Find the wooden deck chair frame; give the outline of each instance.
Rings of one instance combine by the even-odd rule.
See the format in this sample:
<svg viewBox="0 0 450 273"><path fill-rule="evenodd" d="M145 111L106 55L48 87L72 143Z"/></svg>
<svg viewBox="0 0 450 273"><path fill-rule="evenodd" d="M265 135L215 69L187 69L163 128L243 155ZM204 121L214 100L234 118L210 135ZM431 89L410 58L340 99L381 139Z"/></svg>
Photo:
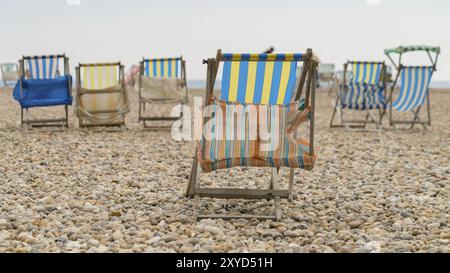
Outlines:
<svg viewBox="0 0 450 273"><path fill-rule="evenodd" d="M269 188L265 190L259 189L236 189L214 188L202 188L200 181L201 167L200 167L197 153L197 149L195 155L186 194L187 198L194 198L194 216L197 221L203 219L222 219L227 220L243 218L245 219L278 220L282 219L282 211L280 205L281 199L287 199L291 202L293 197L294 169L290 169L289 178L289 188L285 190L278 189L278 181L279 169L271 168L271 178ZM199 198L235 199L262 200L274 200L274 211L272 215L203 215L199 214ZM304 69L301 75L300 81L295 94L295 101L299 101L302 96L304 86L306 90L305 95L306 107L312 106L310 124L310 154L314 155L315 106L316 86L316 81L318 62L315 58L311 49L308 49L306 54L303 57ZM214 93L214 88L220 64L225 60L220 49L216 57L206 60L207 68L207 83L205 101L205 105L210 105L210 99ZM203 126L209 120L203 119Z"/></svg>
<svg viewBox="0 0 450 273"><path fill-rule="evenodd" d="M5 75L6 75L7 71L5 71L5 67L8 66L13 66L15 67L16 79L14 79L14 85L19 79L19 67L17 63L2 63L0 66L1 67L2 79L3 82L5 87L10 87L9 84L12 80L7 78Z"/></svg>
<svg viewBox="0 0 450 273"><path fill-rule="evenodd" d="M175 58L149 59L143 58L140 63L139 82L139 118L138 122L143 124L144 129L151 131L164 131L171 130L172 125L164 126L155 126L147 125L147 122L155 122L161 121L174 122L179 120L183 118L183 112L177 117L160 117L144 116L144 113L147 107L147 104L163 104L165 103L172 104L175 102L173 100L169 101L163 101L165 100L158 101L146 99L142 96L142 79L145 75L145 62L150 61L173 60L180 61L181 66L180 77L183 81L184 88L185 92L185 99L182 101L177 101L183 105L186 105L188 102L188 91L186 71L186 62L181 55L181 57Z"/></svg>
<svg viewBox="0 0 450 273"><path fill-rule="evenodd" d="M346 88L348 77L348 66L356 63L361 64L378 64L382 65L380 79L380 81L384 87L385 86L384 94L386 94L386 66L384 62L367 62L353 61L349 61L344 64L343 81L338 88L339 89L333 112L330 123L330 128L344 128L348 130L363 131L367 131L367 124L374 124L379 131L381 128L384 110L382 109L378 109L378 118L371 112L374 111L369 109L363 110L351 110L354 111L358 111L367 113L365 119L355 119L349 120L345 119L344 110L341 106L341 92L347 93L348 91ZM335 120L338 113L340 123L335 124Z"/></svg>
<svg viewBox="0 0 450 273"><path fill-rule="evenodd" d="M29 119L29 109L25 109L25 115L24 114L24 109L21 108L21 126L27 125L33 127L39 128L46 127L62 127L69 128L69 122L68 105L64 105L65 113L65 118L45 119L37 119L33 120ZM27 72L25 68L25 61L36 58L40 58L44 56L23 56L21 60L19 60L19 75L20 89L22 93L22 79L27 77ZM64 75L70 75L69 58L64 54L59 55L55 55L56 58L64 60ZM72 92L70 84L69 87L69 92ZM57 70L57 74L61 73Z"/></svg>
<svg viewBox="0 0 450 273"><path fill-rule="evenodd" d="M420 115L421 111L424 105L419 106L416 110L411 111L413 115L413 120L410 121L396 120L393 117L394 92L396 88L403 69L408 68L415 67L413 66L403 66L402 61L403 55L408 52L415 51L425 51L431 63L431 67L433 68L433 72L437 72L437 63L439 58L440 52L440 48L424 47L419 46L416 48L412 48L408 49L407 47L400 47L396 49L398 54L398 61L396 62L392 56L390 50L386 50L385 53L397 71L397 73L393 84L391 88L390 93L388 100L389 108L389 122L391 127L395 127L397 125L411 125L410 129L414 129L415 125L422 125L424 130L428 130L427 126L431 126L431 107L430 94L429 89L427 93L426 98L427 119L423 121ZM436 50L434 58L432 52L432 51Z"/></svg>
<svg viewBox="0 0 450 273"><path fill-rule="evenodd" d="M79 63L79 65L76 69L77 81L77 92L76 99L78 104L81 94L82 96L81 69L83 67L88 67L111 66L119 66L119 82L121 86L121 91L128 101L125 83L125 72L124 65L121 64L121 62L113 62L111 63L95 63L85 64ZM126 128L125 114L122 115L122 122L101 122L93 124L91 123L86 123L83 121L87 118L82 114L77 111L77 115L79 120L79 128L100 127L121 127ZM96 90L94 91L87 91L87 93L104 93L115 92L117 91L101 90ZM97 111L90 114L108 114L115 113L116 111Z"/></svg>

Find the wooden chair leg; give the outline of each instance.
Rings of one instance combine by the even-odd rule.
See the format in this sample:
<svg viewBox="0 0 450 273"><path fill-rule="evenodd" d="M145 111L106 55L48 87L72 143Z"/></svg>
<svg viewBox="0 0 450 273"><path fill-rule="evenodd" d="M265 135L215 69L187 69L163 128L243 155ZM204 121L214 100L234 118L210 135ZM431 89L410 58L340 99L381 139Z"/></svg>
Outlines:
<svg viewBox="0 0 450 273"><path fill-rule="evenodd" d="M295 169L290 169L289 182L289 196L288 201L291 202L293 201L293 190L295 175Z"/></svg>
<svg viewBox="0 0 450 273"><path fill-rule="evenodd" d="M68 111L68 107L66 104L65 108L66 122L66 128L69 128L69 116Z"/></svg>
<svg viewBox="0 0 450 273"><path fill-rule="evenodd" d="M277 221L280 221L282 217L282 213L280 205L280 196L279 198L278 196L274 198L274 214ZM278 170L276 169L272 169L272 179L273 190L278 190Z"/></svg>
<svg viewBox="0 0 450 273"><path fill-rule="evenodd" d="M194 158L193 165L191 170L191 174L190 174L188 186L186 192L186 197L193 197L193 196L195 193L195 188L197 184L199 177L199 166L197 152L198 154L198 149L196 149L196 152Z"/></svg>

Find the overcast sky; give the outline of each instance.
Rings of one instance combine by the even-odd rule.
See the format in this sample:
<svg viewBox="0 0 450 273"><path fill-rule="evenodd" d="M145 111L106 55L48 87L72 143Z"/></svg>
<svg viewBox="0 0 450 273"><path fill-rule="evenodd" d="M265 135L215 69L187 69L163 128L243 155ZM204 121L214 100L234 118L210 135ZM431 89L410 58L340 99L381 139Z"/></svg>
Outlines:
<svg viewBox="0 0 450 273"><path fill-rule="evenodd" d="M1 15L0 62L17 61L22 55L65 53L71 58L72 66L79 62L112 61L120 60L128 65L138 62L143 56L154 57L166 57L183 55L188 62L188 79L205 79L206 68L200 63L203 58L213 57L218 47L228 52L260 52L273 45L278 52L302 52L312 47L324 62L333 62L340 65L348 59L375 60L387 60L382 49L399 45L418 44L440 45L443 51L438 67L439 71L435 76L435 80L450 80L450 37L448 29L450 25L450 1L446 0L248 0L30 0L0 0ZM428 59L414 56L410 60L415 63Z"/></svg>

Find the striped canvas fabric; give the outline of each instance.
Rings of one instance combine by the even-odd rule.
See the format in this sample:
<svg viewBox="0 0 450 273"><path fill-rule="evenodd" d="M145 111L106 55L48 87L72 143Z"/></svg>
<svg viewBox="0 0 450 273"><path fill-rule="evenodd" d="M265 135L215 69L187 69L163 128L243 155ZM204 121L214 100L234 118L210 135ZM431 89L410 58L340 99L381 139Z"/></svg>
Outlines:
<svg viewBox="0 0 450 273"><path fill-rule="evenodd" d="M59 75L59 59L57 55L53 56L39 56L28 58L24 60L25 70L27 73L27 78L36 80L51 79L56 79Z"/></svg>
<svg viewBox="0 0 450 273"><path fill-rule="evenodd" d="M148 77L157 78L179 78L181 67L181 58L169 58L167 59L160 59L144 60L144 75Z"/></svg>
<svg viewBox="0 0 450 273"><path fill-rule="evenodd" d="M295 129L290 127L299 125L303 120L299 122L294 120L299 112L299 104L292 104L288 106L274 105L256 105L227 103L223 101L216 101L212 106L215 114L206 130L209 132L199 144L199 151L198 156L202 169L206 172L211 172L216 170L242 166L249 167L270 167L277 168L281 167L298 168L310 170L314 167L316 156L309 156L310 150L308 141L295 139L291 133Z"/></svg>
<svg viewBox="0 0 450 273"><path fill-rule="evenodd" d="M120 66L118 65L101 65L97 66L81 66L80 69L81 69L80 73L82 77L81 83L83 88L93 90L100 90L108 88L119 84Z"/></svg>
<svg viewBox="0 0 450 273"><path fill-rule="evenodd" d="M363 84L357 84L351 83L346 85L346 92L344 91L340 92L341 102L341 107L344 109L364 110L381 109L387 109L386 99L384 94L385 90L384 86L371 85Z"/></svg>
<svg viewBox="0 0 450 273"><path fill-rule="evenodd" d="M401 73L401 81L400 94L397 100L393 103L393 107L397 109L398 111L403 112L411 111L424 104L427 94L429 90L429 85L434 71L434 67L403 67Z"/></svg>
<svg viewBox="0 0 450 273"><path fill-rule="evenodd" d="M221 95L222 101L255 104L288 105L291 101L296 82L296 77L297 63L302 60L302 54L224 54L224 60Z"/></svg>
<svg viewBox="0 0 450 273"><path fill-rule="evenodd" d="M383 63L371 63L356 62L352 63L349 64L351 64L353 76L350 83L365 84L378 85L380 81L380 79L382 72Z"/></svg>
<svg viewBox="0 0 450 273"><path fill-rule="evenodd" d="M124 114L128 112L128 99L126 91L125 89L124 91L120 81L120 65L116 64L117 65L108 65L86 66L81 65L80 70L82 92L77 96L78 116L82 116L83 118L92 122L120 122ZM87 91L107 91L109 92L87 93L83 93ZM107 112L105 113L98 113L100 112Z"/></svg>

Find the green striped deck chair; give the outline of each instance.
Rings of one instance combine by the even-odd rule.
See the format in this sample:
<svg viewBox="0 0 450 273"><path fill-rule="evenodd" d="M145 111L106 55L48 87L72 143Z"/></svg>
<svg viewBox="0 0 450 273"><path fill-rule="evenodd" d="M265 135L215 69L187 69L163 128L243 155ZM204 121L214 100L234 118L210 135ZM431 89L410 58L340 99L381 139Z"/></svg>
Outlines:
<svg viewBox="0 0 450 273"><path fill-rule="evenodd" d="M175 117L159 114L159 109L152 109L158 106L168 108L169 105L180 104L184 105L188 103L188 92L186 76L186 63L182 57L172 58L150 59L145 58L140 62L139 85L139 122L142 122L145 129L154 131L167 130L171 130L171 125L148 125L147 122L174 122L184 117L182 115ZM147 104L155 113L144 115L147 108Z"/></svg>
<svg viewBox="0 0 450 273"><path fill-rule="evenodd" d="M125 116L129 110L129 106L128 95L125 87L124 78L124 66L119 62L115 63L80 64L76 69L77 77L77 94L76 98L77 104L77 108L76 112L79 120L79 128L100 126L105 127L125 127Z"/></svg>
<svg viewBox="0 0 450 273"><path fill-rule="evenodd" d="M17 63L4 63L0 65L2 74L2 78L4 86L7 87L12 87L16 84L19 79L19 68Z"/></svg>
<svg viewBox="0 0 450 273"><path fill-rule="evenodd" d="M195 219L214 218L230 219L235 218L281 219L280 199L292 199L295 169L312 170L316 159L314 148L314 114L316 79L318 62L309 49L306 54L223 54L219 50L216 58L205 61L208 65L207 86L204 115L210 117L203 120L204 133L197 148L187 190L187 196L195 199ZM271 170L272 177L268 189L248 189L202 188L200 181L200 172L208 173L237 167L252 168L265 168ZM233 215L229 212L211 215L200 215L198 204L201 197L225 199L257 199L274 201L274 215ZM289 187L286 191L278 188L278 176L281 168L290 169ZM300 125L309 121L309 140L296 138ZM222 64L223 69L222 84L220 96L214 93L216 77ZM298 63L304 63L304 68L296 89Z"/></svg>
<svg viewBox="0 0 450 273"><path fill-rule="evenodd" d="M431 117L430 96L429 85L433 75L436 70L437 63L440 52L440 47L424 46L403 46L386 50L385 53L393 64L397 71L397 74L388 100L390 108L390 125L395 126L404 124L411 125L411 130L417 125L422 125L425 130L427 130L427 125L431 127ZM426 53L429 58L431 65L425 66L409 66L403 64L403 55L411 52ZM393 118L393 109L401 113L408 112L412 113L413 120L402 120ZM421 110L426 106L427 110L427 116L425 121L421 116ZM398 61L394 61L393 55L398 55ZM394 92L397 94L395 101L394 99ZM396 91L398 85L398 94Z"/></svg>
<svg viewBox="0 0 450 273"><path fill-rule="evenodd" d="M336 92L337 84L337 79L336 74L335 65L331 63L322 63L319 65L318 74L318 82L317 87L319 88L322 86L327 86L329 95L331 95L335 90Z"/></svg>
<svg viewBox="0 0 450 273"><path fill-rule="evenodd" d="M331 128L341 128L365 130L368 124L375 124L377 129L381 129L382 118L384 112L387 108L386 97L386 66L384 62L370 62L348 61L344 66L343 81L339 86L339 91L336 102L335 108L332 115L330 125ZM361 112L365 114L365 118L357 119L358 118L349 119L345 118L346 111ZM339 123L335 124L337 113L339 113ZM373 114L373 110L378 112L378 118Z"/></svg>

